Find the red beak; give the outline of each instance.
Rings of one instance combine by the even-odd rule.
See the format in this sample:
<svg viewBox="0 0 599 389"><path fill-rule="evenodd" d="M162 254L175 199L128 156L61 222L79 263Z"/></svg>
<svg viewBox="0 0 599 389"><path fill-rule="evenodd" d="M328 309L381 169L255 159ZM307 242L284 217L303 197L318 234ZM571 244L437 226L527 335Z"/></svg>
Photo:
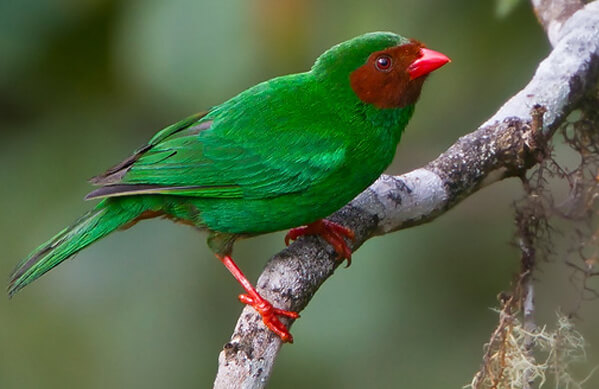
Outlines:
<svg viewBox="0 0 599 389"><path fill-rule="evenodd" d="M442 66L451 61L448 57L441 53L423 47L420 51L421 56L413 62L412 62L408 68L408 72L411 80L426 75Z"/></svg>

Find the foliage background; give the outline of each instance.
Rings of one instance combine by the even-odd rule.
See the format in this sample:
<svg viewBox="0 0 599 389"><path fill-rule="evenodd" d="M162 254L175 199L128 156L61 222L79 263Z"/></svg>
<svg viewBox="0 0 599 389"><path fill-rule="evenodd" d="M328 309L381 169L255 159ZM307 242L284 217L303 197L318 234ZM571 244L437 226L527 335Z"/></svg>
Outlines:
<svg viewBox="0 0 599 389"><path fill-rule="evenodd" d="M474 129L527 81L550 47L526 2L500 17L495 2L470 0L323 1L309 0L144 1L138 0L4 0L0 4L0 232L2 239L0 273L7 276L16 262L91 206L80 199L91 189L85 179L121 160L159 129L187 115L219 103L250 86L273 76L306 70L321 52L338 42L372 30L390 30L416 38L451 56L453 63L431 77L389 173L397 174L418 167L435 157L464 133ZM519 183L514 179L484 189L433 223L371 240L355 254L352 268L340 270L323 287L292 329L297 343L282 350L270 387L361 387L456 388L468 383L480 364L482 349L496 323L496 293L507 288L518 267L518 253L510 244L514 230L511 203L522 194ZM11 300L0 299L0 388L182 388L209 387L214 377L218 353L228 338L241 308L235 297L241 290L204 245L205 237L191 229L164 221L149 221L97 243ZM568 313L576 307L576 290L568 279L570 271L559 258L543 265L538 281L539 322L553 322L557 307ZM250 278L255 280L267 258L283 248L283 232L238 243L235 256ZM578 312L578 325L591 346L588 365L581 368L580 378L599 362L599 304L587 301ZM588 387L599 385L595 376Z"/></svg>

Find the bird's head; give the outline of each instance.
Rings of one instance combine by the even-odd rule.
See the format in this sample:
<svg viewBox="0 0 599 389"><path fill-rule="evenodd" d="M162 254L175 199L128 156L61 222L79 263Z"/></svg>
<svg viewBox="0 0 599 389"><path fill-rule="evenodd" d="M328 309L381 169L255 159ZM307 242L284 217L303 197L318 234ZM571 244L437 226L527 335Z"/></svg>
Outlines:
<svg viewBox="0 0 599 389"><path fill-rule="evenodd" d="M351 40L339 44L333 47L319 57L312 68L312 72L328 83L328 87L347 90L347 86L362 102L374 105L378 108L399 108L414 104L418 99L424 81L427 75L450 61L448 57L438 52L428 49L421 43L415 40L411 40L390 32L375 32L362 35Z"/></svg>

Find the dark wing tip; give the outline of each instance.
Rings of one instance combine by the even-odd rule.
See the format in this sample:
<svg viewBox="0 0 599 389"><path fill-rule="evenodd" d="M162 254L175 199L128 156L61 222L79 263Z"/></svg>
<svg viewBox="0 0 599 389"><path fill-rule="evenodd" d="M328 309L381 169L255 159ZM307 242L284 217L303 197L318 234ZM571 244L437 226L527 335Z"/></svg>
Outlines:
<svg viewBox="0 0 599 389"><path fill-rule="evenodd" d="M107 185L114 184L118 183L127 172L132 165L138 160L140 156L153 146L148 144L138 149L138 150L132 155L127 158L118 164L112 167L105 172L99 175L93 177L89 179L89 182L95 185Z"/></svg>
<svg viewBox="0 0 599 389"><path fill-rule="evenodd" d="M85 200L89 200L108 197L113 197L149 193L155 193L159 190L169 189L158 185L142 184L115 184L113 185L108 185L94 190L84 197Z"/></svg>
<svg viewBox="0 0 599 389"><path fill-rule="evenodd" d="M140 157L142 155L156 144L156 135L161 134L166 131L166 135L169 136L188 127L205 116L208 112L201 112L190 116L172 125L167 127L156 134L149 143L139 148L130 156L116 165L110 168L103 173L89 179L90 184L103 186L108 185L118 184L130 168ZM212 120L206 121L196 126L195 130L198 132L211 128ZM158 141L163 140L160 137Z"/></svg>

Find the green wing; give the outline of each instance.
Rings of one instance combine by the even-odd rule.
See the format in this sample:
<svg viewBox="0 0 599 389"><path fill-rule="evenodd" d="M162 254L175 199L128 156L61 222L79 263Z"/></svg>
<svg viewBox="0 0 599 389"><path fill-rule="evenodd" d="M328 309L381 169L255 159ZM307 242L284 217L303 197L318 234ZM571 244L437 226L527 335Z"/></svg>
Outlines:
<svg viewBox="0 0 599 389"><path fill-rule="evenodd" d="M269 120L258 121L233 115L218 115L222 110L207 115L190 117L157 133L147 145L138 150L135 154L104 174L95 178L92 182L105 186L90 193L87 198L95 198L142 194L163 194L193 196L209 198L236 198L257 199L274 197L305 190L324 179L341 165L346 155L341 140L306 127L294 114Z"/></svg>

